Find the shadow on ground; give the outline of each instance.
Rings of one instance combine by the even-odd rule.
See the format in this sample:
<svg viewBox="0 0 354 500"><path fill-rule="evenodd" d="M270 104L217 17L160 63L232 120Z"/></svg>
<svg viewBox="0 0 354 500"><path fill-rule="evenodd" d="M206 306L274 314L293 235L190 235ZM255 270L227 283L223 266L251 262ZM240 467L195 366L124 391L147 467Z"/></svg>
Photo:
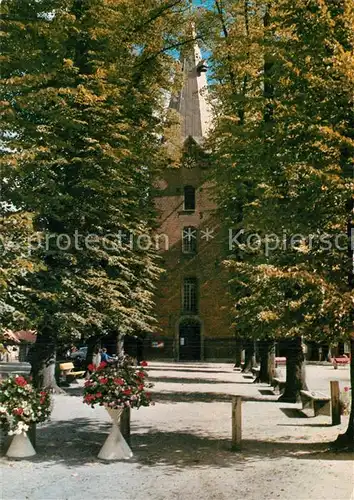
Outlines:
<svg viewBox="0 0 354 500"><path fill-rule="evenodd" d="M186 467L204 468L210 466L221 468L231 467L235 470L242 470L253 462L261 460L271 460L283 457L293 457L301 459L342 460L350 460L350 454L329 452L327 443L282 442L256 440L250 439L242 441L242 451L237 452L231 451L231 440L225 438L221 439L211 435L206 435L195 429L182 429L178 431L163 431L150 427L132 426L131 445L134 455L131 461L140 466L158 467L165 466L173 467L178 469ZM43 463L45 467L55 464L62 463L69 467L88 466L94 463L111 463L98 460L97 455L109 432L110 424L83 418L78 418L67 421L58 421L41 428L38 434L37 449L37 455L28 461L35 463Z"/></svg>
<svg viewBox="0 0 354 500"><path fill-rule="evenodd" d="M300 410L302 409L294 408L280 408L281 411L289 418L303 418L307 419L308 417Z"/></svg>
<svg viewBox="0 0 354 500"><path fill-rule="evenodd" d="M153 376L149 376L148 381L154 383L158 382L165 383L169 383L192 384L229 384L250 383L248 382L239 382L227 380L223 380L202 378L199 379L195 378L177 377Z"/></svg>
<svg viewBox="0 0 354 500"><path fill-rule="evenodd" d="M183 364L179 361L178 364L162 364L148 363L147 370L168 371L181 371L186 372L193 371L200 371L204 373L233 373L233 364L227 365L223 364L223 366L216 366L213 364L206 365L204 364L200 364L196 362L192 362L187 364Z"/></svg>
<svg viewBox="0 0 354 500"><path fill-rule="evenodd" d="M186 403L200 403L227 402L231 402L231 397L238 394L211 392L165 391L152 391L152 398L154 402L159 403L171 404ZM278 403L278 397L277 395L270 397L258 397L245 395L247 396L242 396L242 400L246 402L265 402ZM82 397L83 390L83 386L73 386L64 389L69 396Z"/></svg>
<svg viewBox="0 0 354 500"><path fill-rule="evenodd" d="M147 369L148 372L153 371L159 371L166 372L170 371L175 372L181 372L186 373L184 372L203 373L211 373L209 374L215 373L219 374L220 373L225 373L230 374L235 373L232 369L228 370L209 369L193 368L175 367L171 368L165 367L161 367L149 366Z"/></svg>
<svg viewBox="0 0 354 500"><path fill-rule="evenodd" d="M66 386L64 389L67 395L79 397L82 397L83 395L83 386L75 385L71 385L71 386L66 388Z"/></svg>
<svg viewBox="0 0 354 500"><path fill-rule="evenodd" d="M202 378L198 379L194 378L171 377L159 376L155 377L150 375L147 381L155 383L161 382L162 383L169 383L192 384L236 384L234 385L243 384L250 384L250 382L244 381L221 380L215 379L210 379Z"/></svg>
<svg viewBox="0 0 354 500"><path fill-rule="evenodd" d="M239 394L232 394L213 392L176 392L160 391L162 392L152 391L153 399L156 403L176 404L181 402L196 403L204 402L202 403L223 402L231 402L231 397ZM278 403L277 397L274 398L258 397L246 395L242 395L242 400L246 402L265 402Z"/></svg>
<svg viewBox="0 0 354 500"><path fill-rule="evenodd" d="M259 389L260 394L264 396L274 396L276 395L273 390L267 389Z"/></svg>
<svg viewBox="0 0 354 500"><path fill-rule="evenodd" d="M277 426L292 427L328 427L328 428L332 427L332 424L330 423L316 423L302 424L304 423L298 424L298 423L296 424L277 424Z"/></svg>

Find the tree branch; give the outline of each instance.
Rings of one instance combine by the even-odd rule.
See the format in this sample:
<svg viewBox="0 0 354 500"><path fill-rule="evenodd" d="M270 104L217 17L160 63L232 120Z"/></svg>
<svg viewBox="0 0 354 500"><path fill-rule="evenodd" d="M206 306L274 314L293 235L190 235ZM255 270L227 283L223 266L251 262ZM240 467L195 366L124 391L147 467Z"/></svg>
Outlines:
<svg viewBox="0 0 354 500"><path fill-rule="evenodd" d="M129 34L133 34L139 32L143 28L150 24L164 14L164 12L174 7L180 3L184 1L182 0L175 0L170 3L168 3L159 9L147 20L133 29ZM128 41L127 37L124 41Z"/></svg>
<svg viewBox="0 0 354 500"><path fill-rule="evenodd" d="M176 43L164 48L135 65L136 68L144 65L157 57L163 53L167 52L167 51L175 49L188 44L189 43L202 39L202 37L198 35L196 37Z"/></svg>

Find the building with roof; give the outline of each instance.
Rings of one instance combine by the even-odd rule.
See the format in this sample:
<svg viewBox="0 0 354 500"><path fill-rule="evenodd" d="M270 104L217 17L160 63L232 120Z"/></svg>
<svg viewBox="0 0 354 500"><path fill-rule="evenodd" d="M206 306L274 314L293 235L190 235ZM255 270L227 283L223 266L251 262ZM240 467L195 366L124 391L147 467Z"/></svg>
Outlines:
<svg viewBox="0 0 354 500"><path fill-rule="evenodd" d="M170 108L176 110L180 118L181 141L183 150L181 166L168 168L158 183L155 201L159 217L159 249L165 271L158 285L156 295L156 313L158 324L154 335L146 340L147 357L181 360L233 360L234 335L231 323L227 273L221 264L226 253L228 241L216 212L215 190L211 178L211 170L207 152L203 148L206 137L212 125L212 114L208 99L208 90L206 74L207 67L196 42L193 48L182 58L183 86L179 94L171 97Z"/></svg>
<svg viewBox="0 0 354 500"><path fill-rule="evenodd" d="M13 331L8 329L1 333L1 344L5 347L1 355L1 361L8 361L6 362L18 361L23 362L27 360L27 355L29 350L31 346L36 340L36 332L33 330L25 330Z"/></svg>

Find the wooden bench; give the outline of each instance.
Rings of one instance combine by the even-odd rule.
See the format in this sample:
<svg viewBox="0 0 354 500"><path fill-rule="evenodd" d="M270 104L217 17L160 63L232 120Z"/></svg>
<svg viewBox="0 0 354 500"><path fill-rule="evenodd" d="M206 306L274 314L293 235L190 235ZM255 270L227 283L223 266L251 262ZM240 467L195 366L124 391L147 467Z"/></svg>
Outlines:
<svg viewBox="0 0 354 500"><path fill-rule="evenodd" d="M61 363L59 366L61 373L62 376L66 379L67 377L71 377L75 379L84 375L86 371L82 370L78 371L74 371L74 365L71 361L66 363Z"/></svg>
<svg viewBox="0 0 354 500"><path fill-rule="evenodd" d="M280 394L284 391L286 383L286 380L284 379L277 378L273 378L271 382L271 386L273 387L274 391L274 392L278 392Z"/></svg>
<svg viewBox="0 0 354 500"><path fill-rule="evenodd" d="M336 369L338 368L338 365L346 365L350 363L350 358L345 356L341 357L336 357L332 359L332 363L335 370Z"/></svg>
<svg viewBox="0 0 354 500"><path fill-rule="evenodd" d="M309 408L313 412L313 416L322 415L326 415L331 416L331 400L329 396L320 392L307 391L301 390L300 392L302 404L302 410L306 415Z"/></svg>

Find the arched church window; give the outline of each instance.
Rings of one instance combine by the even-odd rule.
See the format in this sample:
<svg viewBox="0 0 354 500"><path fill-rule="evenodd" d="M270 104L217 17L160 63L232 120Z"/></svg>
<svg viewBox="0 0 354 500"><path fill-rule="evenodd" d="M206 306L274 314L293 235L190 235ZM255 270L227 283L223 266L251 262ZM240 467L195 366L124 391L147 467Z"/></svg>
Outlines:
<svg viewBox="0 0 354 500"><path fill-rule="evenodd" d="M187 210L194 211L195 209L196 203L195 188L192 186L188 185L184 187L184 209Z"/></svg>

